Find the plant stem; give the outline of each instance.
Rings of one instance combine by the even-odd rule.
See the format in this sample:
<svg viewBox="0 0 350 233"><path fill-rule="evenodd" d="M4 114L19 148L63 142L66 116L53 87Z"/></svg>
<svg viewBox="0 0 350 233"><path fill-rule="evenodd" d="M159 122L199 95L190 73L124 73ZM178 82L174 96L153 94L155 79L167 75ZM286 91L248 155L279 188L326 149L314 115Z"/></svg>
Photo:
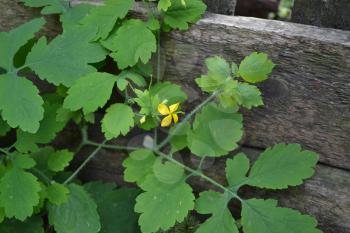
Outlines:
<svg viewBox="0 0 350 233"><path fill-rule="evenodd" d="M168 135L156 148L156 150L159 150L163 148L166 144L170 142L170 141L177 132L181 127L184 124L190 120L196 113L200 111L202 107L203 107L211 101L217 96L219 92L214 92L213 94L206 99L194 109L178 124L175 126L171 134Z"/></svg>
<svg viewBox="0 0 350 233"><path fill-rule="evenodd" d="M43 181L48 185L50 185L52 181L51 180L48 176L46 176L43 172L36 168L32 168L31 170L39 176L40 176Z"/></svg>
<svg viewBox="0 0 350 233"><path fill-rule="evenodd" d="M137 147L122 146L116 145L112 145L102 144L90 141L87 141L85 145L87 145L99 147L107 149L118 150L125 150L130 151L142 149L143 148Z"/></svg>
<svg viewBox="0 0 350 233"><path fill-rule="evenodd" d="M67 184L73 180L79 173L87 164L91 159L93 159L96 154L102 149L106 142L105 140L104 142L98 145L97 147L84 161L75 171L63 184ZM85 144L89 144L87 143L82 143Z"/></svg>
<svg viewBox="0 0 350 233"><path fill-rule="evenodd" d="M198 170L200 171L202 168L202 166L206 158L205 156L203 157L202 157L198 166L197 169Z"/></svg>
<svg viewBox="0 0 350 233"><path fill-rule="evenodd" d="M201 172L197 170L195 170L170 157L166 154L158 150L154 150L154 153L158 154L158 155L183 168L188 171L192 174L196 176L198 176L212 184L216 186L224 191L229 193L234 197L240 200L241 201L243 201L237 194L233 192L229 189L225 187L211 178L207 176Z"/></svg>
<svg viewBox="0 0 350 233"><path fill-rule="evenodd" d="M225 187L211 178L202 173L201 171L195 170L183 164L175 159L164 153L154 148L153 152L173 163L183 168L187 171L191 173L193 175L198 176L217 187L228 193L234 197L241 201L243 201L238 195L229 189ZM87 145L96 146L100 149L102 148L118 150L137 150L142 149L144 148L138 147L131 147L115 145L111 145L101 144L89 141L85 144Z"/></svg>
<svg viewBox="0 0 350 233"><path fill-rule="evenodd" d="M0 148L0 152L6 155L9 155L9 152L6 150L2 148Z"/></svg>

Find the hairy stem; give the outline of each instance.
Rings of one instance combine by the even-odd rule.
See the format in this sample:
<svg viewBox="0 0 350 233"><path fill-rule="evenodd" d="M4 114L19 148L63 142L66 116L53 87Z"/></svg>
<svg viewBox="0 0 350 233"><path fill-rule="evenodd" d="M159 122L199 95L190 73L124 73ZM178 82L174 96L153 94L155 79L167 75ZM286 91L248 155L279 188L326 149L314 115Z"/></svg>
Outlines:
<svg viewBox="0 0 350 233"><path fill-rule="evenodd" d="M219 188L225 192L229 193L232 197L234 197L243 202L245 200L243 200L235 193L218 182L202 173L201 171L193 169L187 166L168 155L156 149L152 149L154 153L181 167L187 171L190 172L191 175L198 176L210 183ZM111 145L101 144L89 141L86 145L96 146L101 149L102 148L117 150L136 150L143 149L145 148L137 147L131 147L116 145Z"/></svg>
<svg viewBox="0 0 350 233"><path fill-rule="evenodd" d="M94 157L102 148L105 145L106 141L104 141L104 142L98 145L97 147L84 161L74 172L63 184L67 184L73 180L79 173L87 164L90 160L94 158ZM82 143L87 145L89 144L87 143Z"/></svg>

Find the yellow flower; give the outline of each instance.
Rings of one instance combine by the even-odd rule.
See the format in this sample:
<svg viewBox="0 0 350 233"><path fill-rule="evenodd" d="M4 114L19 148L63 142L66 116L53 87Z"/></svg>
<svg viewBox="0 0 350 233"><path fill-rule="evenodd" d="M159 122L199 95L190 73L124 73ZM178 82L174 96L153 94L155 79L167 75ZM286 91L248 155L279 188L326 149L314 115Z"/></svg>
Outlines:
<svg viewBox="0 0 350 233"><path fill-rule="evenodd" d="M178 118L177 111L179 107L180 103L177 103L170 106L169 107L167 106L163 103L162 103L158 105L158 110L161 115L165 116L161 122L161 126L163 127L167 127L171 125L171 124L173 120L175 124L176 123L178 122Z"/></svg>
<svg viewBox="0 0 350 233"><path fill-rule="evenodd" d="M142 124L146 122L146 116L143 116L140 120L141 125Z"/></svg>

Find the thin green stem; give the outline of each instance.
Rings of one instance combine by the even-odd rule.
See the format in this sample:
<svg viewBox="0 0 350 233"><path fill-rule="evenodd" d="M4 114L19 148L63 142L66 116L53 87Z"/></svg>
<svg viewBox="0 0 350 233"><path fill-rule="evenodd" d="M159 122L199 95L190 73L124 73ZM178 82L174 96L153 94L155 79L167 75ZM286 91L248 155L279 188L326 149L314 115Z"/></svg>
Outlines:
<svg viewBox="0 0 350 233"><path fill-rule="evenodd" d="M196 113L200 111L202 107L203 107L210 102L217 96L219 92L214 92L213 94L206 99L194 109L178 124L175 126L171 134L170 134L160 143L156 149L158 150L162 149L165 145L169 143L170 141L176 134L183 124L184 124L190 120Z"/></svg>
<svg viewBox="0 0 350 233"><path fill-rule="evenodd" d="M102 148L104 144L105 146L106 141L104 141L104 142L98 145L97 147L84 161L75 171L63 184L67 184L73 180L79 173L94 157ZM86 144L88 144L87 142Z"/></svg>
<svg viewBox="0 0 350 233"><path fill-rule="evenodd" d="M11 154L6 150L2 148L0 148L0 152L6 155L7 155Z"/></svg>
<svg viewBox="0 0 350 233"><path fill-rule="evenodd" d="M112 145L102 144L90 141L87 141L86 144L87 145L99 147L106 149L119 150L123 150L130 151L142 149L143 148L138 147L122 146L116 145Z"/></svg>
<svg viewBox="0 0 350 233"><path fill-rule="evenodd" d="M243 201L238 195L229 189L225 187L221 184L209 177L204 174L200 171L191 168L183 164L175 159L164 153L154 148L153 152L173 163L183 168L187 171L190 172L191 175L198 176L217 187L228 193L241 201ZM103 142L102 144L89 141L88 141L86 145L97 146L97 149L100 148L112 149L117 150L137 150L142 149L144 148L138 147L133 147L114 145L107 145Z"/></svg>
<svg viewBox="0 0 350 233"><path fill-rule="evenodd" d="M199 164L197 168L197 170L200 170L198 171L202 170L202 166L206 158L205 156L203 157L202 157Z"/></svg>
<svg viewBox="0 0 350 233"><path fill-rule="evenodd" d="M232 196L242 201L243 201L237 194L233 192L229 189L225 187L221 184L209 177L202 173L201 171L195 170L170 157L164 153L158 150L154 150L154 153L158 154L158 155L183 168L192 174L196 176L198 176L226 192L230 193Z"/></svg>
<svg viewBox="0 0 350 233"><path fill-rule="evenodd" d="M52 181L49 177L44 174L43 172L36 168L33 168L31 169L33 173L37 174L47 185L50 185Z"/></svg>

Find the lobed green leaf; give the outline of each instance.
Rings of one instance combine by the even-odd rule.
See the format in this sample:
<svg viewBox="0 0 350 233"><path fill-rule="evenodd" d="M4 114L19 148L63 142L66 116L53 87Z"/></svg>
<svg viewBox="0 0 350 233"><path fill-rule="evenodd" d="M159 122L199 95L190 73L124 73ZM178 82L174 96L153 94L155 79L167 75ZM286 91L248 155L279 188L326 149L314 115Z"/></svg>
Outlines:
<svg viewBox="0 0 350 233"><path fill-rule="evenodd" d="M134 115L135 117L133 110L128 106L124 104L113 104L108 108L104 117L102 120L102 130L106 138L106 139L111 140L110 139L118 137L121 134L125 136L130 130L134 125Z"/></svg>
<svg viewBox="0 0 350 233"><path fill-rule="evenodd" d="M54 227L57 233L98 233L101 228L100 222L100 218L97 211L97 205L91 197L85 190L83 187L75 184L70 184L68 187L70 193L69 197L68 202L60 205L49 205L48 209L49 213L49 221Z"/></svg>

